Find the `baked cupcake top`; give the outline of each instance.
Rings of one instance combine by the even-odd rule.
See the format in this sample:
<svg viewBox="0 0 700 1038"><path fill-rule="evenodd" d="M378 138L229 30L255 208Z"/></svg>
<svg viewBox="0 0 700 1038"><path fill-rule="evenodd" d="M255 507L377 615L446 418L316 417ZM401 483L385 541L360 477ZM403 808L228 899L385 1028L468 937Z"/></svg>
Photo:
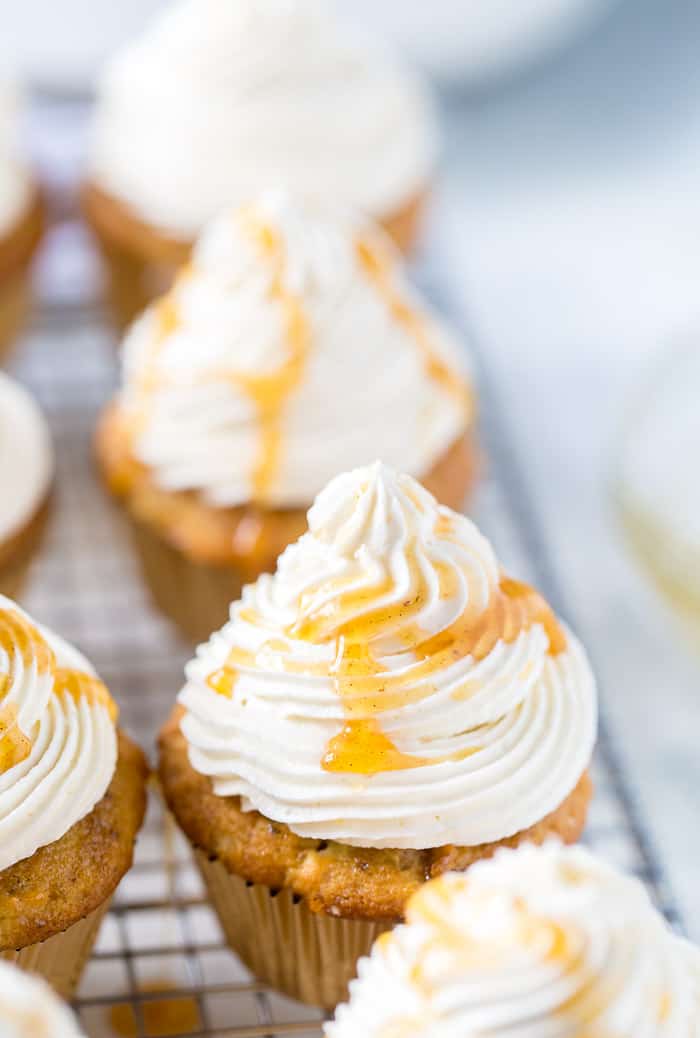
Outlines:
<svg viewBox="0 0 700 1038"><path fill-rule="evenodd" d="M370 956L358 963L358 979L350 985L350 1002L337 1010L335 1022L326 1026L326 1038L469 1038L488 1034L494 1038L587 1038L602 1035L622 1038L693 1038L700 1033L700 952L673 934L651 903L641 883L618 872L581 848L565 848L554 840L543 847L524 845L515 850L500 850L492 860L477 863L466 873L450 873L425 885L408 903L407 923L378 939Z"/></svg>
<svg viewBox="0 0 700 1038"><path fill-rule="evenodd" d="M85 658L57 635L36 623L10 599L0 595L0 872L62 837L77 822L87 815L103 797L113 777L117 760L116 707L107 690Z"/></svg>
<svg viewBox="0 0 700 1038"><path fill-rule="evenodd" d="M47 423L33 397L20 385L0 371L0 545L21 531L23 527L37 513L48 493L53 473L53 448Z"/></svg>
<svg viewBox="0 0 700 1038"><path fill-rule="evenodd" d="M427 884L408 902L407 923L377 941L370 957L358 963L358 980L351 984L350 1004L338 1008L335 1022L326 1026L327 1038L352 1036L414 1038L490 1035L517 1038L588 1038L592 1035L614 1035L618 1038L690 1038L700 1033L700 952L674 935L650 902L641 884L609 867L582 848L566 848L553 841L540 848L525 844L516 850L501 850L494 859L475 864L467 874L451 873Z"/></svg>
<svg viewBox="0 0 700 1038"><path fill-rule="evenodd" d="M30 975L9 964L0 962L0 1038L80 1038L81 1034L69 1009L40 977Z"/></svg>
<svg viewBox="0 0 700 1038"><path fill-rule="evenodd" d="M143 220L188 241L224 206L237 205L265 188L285 186L325 202L340 201L379 216L394 214L426 187L436 151L432 112L421 87L389 56L339 23L325 0L178 0L141 37L116 56L106 70L99 89L92 156L92 178L98 185L129 205Z"/></svg>
<svg viewBox="0 0 700 1038"><path fill-rule="evenodd" d="M379 443L387 461L421 477L452 446L474 420L471 393L458 345L408 287L394 249L384 232L343 210L329 210L275 192L218 219L201 238L193 257L170 292L136 322L125 340L123 389L117 406L129 426L133 458L148 468L160 489L198 491L211 506L233 506L251 502L277 508L307 506L335 472L371 461Z"/></svg>
<svg viewBox="0 0 700 1038"><path fill-rule="evenodd" d="M18 156L17 128L18 116L18 97L14 85L0 78L0 237L10 230L18 220L29 203L30 195L30 180L26 170Z"/></svg>
<svg viewBox="0 0 700 1038"><path fill-rule="evenodd" d="M474 846L520 833L549 814L574 790L589 762L597 728L594 679L581 646L534 590L504 575L490 545L469 519L441 506L416 481L379 463L334 478L308 513L309 531L281 555L276 573L260 577L232 607L230 622L196 653L179 700L186 710L181 724L194 770L211 777L216 795L241 797L244 809L255 809L302 836L359 846L421 849L446 845Z"/></svg>

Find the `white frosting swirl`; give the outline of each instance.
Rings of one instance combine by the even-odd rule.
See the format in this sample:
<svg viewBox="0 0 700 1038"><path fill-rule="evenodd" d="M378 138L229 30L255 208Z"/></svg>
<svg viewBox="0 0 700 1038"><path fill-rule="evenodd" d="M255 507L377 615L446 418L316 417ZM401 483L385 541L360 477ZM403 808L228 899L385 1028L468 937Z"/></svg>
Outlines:
<svg viewBox="0 0 700 1038"><path fill-rule="evenodd" d="M472 404L459 348L432 314L412 296L387 237L355 217L275 193L215 222L199 243L192 263L165 298L153 305L132 329L125 342L122 408L134 425L133 452L165 490L198 490L212 506L231 506L255 500L277 507L305 507L336 472L371 461L380 443L387 462L421 477L464 432L472 418Z"/></svg>
<svg viewBox="0 0 700 1038"><path fill-rule="evenodd" d="M81 1038L81 1033L69 1009L40 977L30 975L9 964L0 962L0 1038Z"/></svg>
<svg viewBox="0 0 700 1038"><path fill-rule="evenodd" d="M408 902L407 923L377 941L370 957L360 961L348 1004L338 1008L335 1022L326 1026L326 1038L476 1038L487 1034L496 1038L589 1038L602 1035L618 1038L696 1038L700 1033L700 951L673 935L638 881L613 870L581 848L565 848L554 842L538 849L531 845L499 852L494 860L477 863L465 874L449 874L427 884Z"/></svg>
<svg viewBox="0 0 700 1038"><path fill-rule="evenodd" d="M48 426L35 400L24 388L0 371L0 543L18 533L37 511L48 493L53 473L53 450Z"/></svg>
<svg viewBox="0 0 700 1038"><path fill-rule="evenodd" d="M450 844L469 846L510 836L531 826L559 806L578 783L592 753L596 723L596 689L584 652L572 634L563 631L537 594L501 575L492 548L468 519L440 506L419 484L378 464L337 477L324 491L309 512L309 532L281 555L275 575L263 575L232 608L231 621L204 646L190 664L180 700L186 709L182 724L193 768L211 777L217 795L240 795L245 809L255 809L304 836L363 846L419 849Z"/></svg>
<svg viewBox="0 0 700 1038"><path fill-rule="evenodd" d="M103 797L113 777L117 759L116 710L105 688L86 659L57 635L35 624L14 602L0 595L0 871L32 855L38 849L59 839L76 823L87 815Z"/></svg>
<svg viewBox="0 0 700 1038"><path fill-rule="evenodd" d="M17 142L18 106L18 95L14 85L0 79L0 237L11 230L21 217L28 204L30 195L30 179L24 166L19 159Z"/></svg>
<svg viewBox="0 0 700 1038"><path fill-rule="evenodd" d="M239 204L262 189L285 186L326 202L337 200L379 216L392 215L426 185L434 162L435 138L432 114L424 92L389 56L337 23L328 3L319 0L182 0L173 4L141 37L118 55L108 67L100 85L92 157L92 176L103 188L126 202L150 223L184 239L191 239L222 207Z"/></svg>

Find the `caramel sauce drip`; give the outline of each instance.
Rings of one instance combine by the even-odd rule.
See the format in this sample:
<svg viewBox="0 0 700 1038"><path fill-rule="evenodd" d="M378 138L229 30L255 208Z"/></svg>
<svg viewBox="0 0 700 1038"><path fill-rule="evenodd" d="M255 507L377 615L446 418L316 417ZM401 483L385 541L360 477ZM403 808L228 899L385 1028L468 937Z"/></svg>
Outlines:
<svg viewBox="0 0 700 1038"><path fill-rule="evenodd" d="M39 675L50 673L55 667L54 654L39 631L17 611L3 608L0 612L0 646L7 658L8 671L0 675L0 775L26 760L31 752L33 742L29 735L23 732L17 722L18 711L15 704L3 704L3 700L14 683L18 656L25 667L35 666Z"/></svg>
<svg viewBox="0 0 700 1038"><path fill-rule="evenodd" d="M259 218L251 208L242 213L243 226L273 270L269 298L282 309L286 355L278 368L270 372L250 373L222 369L209 372L198 381L227 381L251 400L259 421L260 445L251 476L253 500L264 503L268 496L270 486L278 469L283 449L281 418L285 403L300 383L305 370L310 341L309 323L300 300L285 285L286 259L284 243L273 227ZM177 300L177 293L184 280L193 275L190 265L184 268L170 291L155 306L156 328L153 344L139 384L143 399L131 431L132 440L142 432L147 418L149 401L154 392L167 384L167 378L156 370L163 344L182 325Z"/></svg>
<svg viewBox="0 0 700 1038"><path fill-rule="evenodd" d="M403 770L419 767L432 762L429 760L400 752L391 741L381 730L375 720L349 720L338 735L329 740L326 752L322 760L323 769L329 772L352 773L363 775L373 775L380 772Z"/></svg>
<svg viewBox="0 0 700 1038"><path fill-rule="evenodd" d="M267 374L248 375L239 373L231 376L236 387L243 390L253 402L258 414L261 438L259 454L252 475L254 500L264 502L278 467L283 447L280 422L285 403L301 382L305 370L310 340L309 324L300 300L287 289L285 282L286 260L284 244L274 228L248 210L243 222L264 256L272 265L273 276L270 292L271 297L281 308L284 320L286 356L279 368Z"/></svg>
<svg viewBox="0 0 700 1038"><path fill-rule="evenodd" d="M0 776L25 760L31 754L32 740L22 732L17 723L17 711L13 704L0 709Z"/></svg>
<svg viewBox="0 0 700 1038"><path fill-rule="evenodd" d="M464 378L449 366L432 343L425 319L402 297L395 284L391 259L382 253L377 245L366 238L360 238L356 244L356 254L361 267L382 298L393 317L404 329L416 344L422 357L425 371L429 378L439 386L458 403L465 416L471 416L474 409L473 395Z"/></svg>
<svg viewBox="0 0 700 1038"><path fill-rule="evenodd" d="M302 618L291 626L287 636L317 644L334 641L339 649L329 673L344 708L347 723L329 742L322 760L323 770L368 775L466 758L479 751L480 747L471 747L448 757L426 757L403 754L378 727L376 715L420 702L434 691L432 676L468 655L478 662L486 658L500 641L510 644L535 624L542 624L548 639L548 652L555 656L566 649L566 635L545 600L530 586L503 575L485 610L468 607L448 628L428 637L415 620L428 599L429 588L412 546L407 547L409 567L414 576L414 588L408 598L381 608L367 608L391 591L392 582L389 576L370 588L343 590L337 581L330 581L301 598ZM218 693L231 698L241 668L256 669L258 654L233 646L224 666L209 677L208 684ZM400 640L416 662L402 673L392 673L373 653L373 642L387 635ZM441 599L453 598L458 591L459 575L447 564L435 563ZM328 665L286 662L286 673L327 677ZM468 698L475 689L468 680L452 693L455 699ZM258 619L252 610L240 610L239 618L256 625ZM268 647L284 654L288 645L281 639Z"/></svg>
<svg viewBox="0 0 700 1038"><path fill-rule="evenodd" d="M116 724L118 717L118 709L106 687L100 679L85 672L71 669L57 668L54 678L54 694L59 697L70 697L78 706L81 700L86 700L90 706L101 705L106 707L112 722Z"/></svg>
<svg viewBox="0 0 700 1038"><path fill-rule="evenodd" d="M452 960L450 974L470 970L498 969L506 965L511 951L515 948L535 950L545 949L542 959L543 965L558 966L563 973L584 968L580 954L574 951L566 925L555 920L532 912L522 897L513 900L513 929L505 938L491 941L470 937L461 926L454 922L454 887L441 877L432 882L412 898L409 908L409 920L412 924L420 923L430 928L430 934L421 947L411 971L410 982L428 998L434 993L434 983L429 977L428 960L434 951L441 955L448 952ZM580 989L558 1012L562 1014L571 1011L571 1007L581 994ZM469 881L466 877L458 888L462 893L469 887Z"/></svg>
<svg viewBox="0 0 700 1038"><path fill-rule="evenodd" d="M236 685L239 679L239 672L227 662L224 666L213 672L207 679L207 684L211 688L218 694L225 698L232 699Z"/></svg>
<svg viewBox="0 0 700 1038"><path fill-rule="evenodd" d="M143 994L153 993L162 997L141 1000L141 1014L143 1021L143 1033L137 1022L133 1007L127 1003L119 1003L110 1007L108 1015L111 1030L122 1038L135 1038L142 1033L149 1038L174 1038L181 1035L189 1035L200 1031L202 1025L196 1000L188 995L176 995L177 986L171 981L152 981L139 986L139 992Z"/></svg>
<svg viewBox="0 0 700 1038"><path fill-rule="evenodd" d="M107 706L111 720L116 723L118 712L115 704L104 685L98 678L83 672L57 667L54 653L40 631L14 609L0 610L0 647L8 659L8 672L0 675L0 775L27 759L32 750L33 740L31 736L23 732L17 723L18 710L15 704L3 704L3 700L14 682L16 674L16 663L18 656L26 668L35 667L38 676L52 675L53 681L52 695L60 696L70 695L77 703L85 697L90 704L101 704Z"/></svg>
<svg viewBox="0 0 700 1038"><path fill-rule="evenodd" d="M39 674L50 672L55 666L55 660L53 652L37 628L14 609L0 609L0 649L4 650L9 660L10 670L8 674L0 675L0 699L12 682L14 675L14 657L18 654L25 666L30 666L34 660Z"/></svg>

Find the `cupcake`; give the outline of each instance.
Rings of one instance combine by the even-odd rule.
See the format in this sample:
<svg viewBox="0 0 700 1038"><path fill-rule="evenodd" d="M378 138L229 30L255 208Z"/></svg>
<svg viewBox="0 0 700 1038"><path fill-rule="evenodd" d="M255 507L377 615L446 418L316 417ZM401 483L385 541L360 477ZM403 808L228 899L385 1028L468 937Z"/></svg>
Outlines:
<svg viewBox="0 0 700 1038"><path fill-rule="evenodd" d="M69 997L74 990L116 886L131 864L134 841L144 815L146 765L141 751L116 728L117 710L108 692L86 659L58 636L33 622L13 601L0 596L0 959L10 960L29 972L41 974L61 996Z"/></svg>
<svg viewBox="0 0 700 1038"><path fill-rule="evenodd" d="M81 1033L68 1007L63 1004L47 984L38 977L31 977L12 966L0 962L0 1037L5 1038L81 1038Z"/></svg>
<svg viewBox="0 0 700 1038"><path fill-rule="evenodd" d="M383 223L404 251L413 244L433 170L436 137L432 108L421 86L384 51L338 22L327 0L177 0L135 41L113 59L99 85L88 180L84 192L84 210L106 262L109 299L118 323L124 325L168 285L204 226L225 207L236 207L263 190L283 186L322 204L337 203L362 210Z"/></svg>
<svg viewBox="0 0 700 1038"><path fill-rule="evenodd" d="M448 874L427 884L409 901L406 923L378 940L370 957L359 963L359 980L352 982L350 1003L339 1008L334 1023L326 1025L325 1038L479 1038L486 1036L515 1038L587 1038L604 1035L619 1038L692 1038L700 1033L700 950L673 934L637 880L621 874L581 848L565 848L554 841L542 848L530 846L500 852L493 861L478 864L467 874Z"/></svg>
<svg viewBox="0 0 700 1038"><path fill-rule="evenodd" d="M134 324L124 343L122 391L102 419L96 440L100 466L109 488L124 502L155 602L191 637L199 641L223 624L242 584L273 568L280 552L306 529L306 511L324 484L336 473L371 461L380 446L386 460L420 478L445 503L460 508L475 473L474 404L459 345L408 288L389 238L362 218L275 192L220 218L209 227L171 290Z"/></svg>
<svg viewBox="0 0 700 1038"><path fill-rule="evenodd" d="M167 802L189 840L230 944L261 979L304 1001L329 1008L342 999L359 955L366 954L377 935L403 918L406 901L429 877L467 868L499 847L556 836L573 843L583 828L591 789L587 770L595 738L597 694L586 657L576 638L554 615L536 591L502 573L491 546L469 519L442 506L414 479L377 464L334 478L309 511L309 531L281 555L277 571L246 587L226 626L196 651L176 711L160 737L160 778Z"/></svg>
<svg viewBox="0 0 700 1038"><path fill-rule="evenodd" d="M42 234L43 226L43 208L38 187L17 153L17 100L15 92L7 83L0 81L0 360L5 358L27 314L30 298L29 268Z"/></svg>
<svg viewBox="0 0 700 1038"><path fill-rule="evenodd" d="M0 372L0 593L17 598L24 583L30 563L41 540L49 510L50 491L54 468L52 444L47 424L35 401L24 388Z"/></svg>

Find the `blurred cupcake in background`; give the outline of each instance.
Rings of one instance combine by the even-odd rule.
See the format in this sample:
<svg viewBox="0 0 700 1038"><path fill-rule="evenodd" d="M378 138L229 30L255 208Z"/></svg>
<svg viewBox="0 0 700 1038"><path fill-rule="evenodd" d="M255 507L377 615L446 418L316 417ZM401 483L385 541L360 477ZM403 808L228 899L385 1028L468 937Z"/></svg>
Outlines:
<svg viewBox="0 0 700 1038"><path fill-rule="evenodd" d="M474 403L460 347L406 283L395 247L382 230L342 209L298 202L286 193L273 193L220 218L207 230L171 290L136 322L124 341L122 390L102 418L96 444L103 476L131 517L144 571L156 602L191 638L204 639L225 620L242 584L273 568L280 552L306 529L306 511L319 491L336 472L371 461L380 449L386 460L418 477L445 503L460 508L475 476Z"/></svg>
<svg viewBox="0 0 700 1038"><path fill-rule="evenodd" d="M404 251L412 246L433 173L436 137L432 109L420 84L376 44L338 22L328 0L176 0L145 32L110 63L99 87L88 182L84 192L85 211L106 261L109 297L117 320L124 325L167 286L205 224L224 207L237 205L266 189L284 186L317 201L351 205L381 222Z"/></svg>
<svg viewBox="0 0 700 1038"><path fill-rule="evenodd" d="M585 1038L595 1035L623 1038L692 1038L700 1032L700 951L672 933L637 879L623 875L581 848L565 848L554 842L542 847L525 846L514 851L503 850L491 861L478 864L467 875L449 874L426 885L408 902L407 923L377 941L370 957L359 963L359 978L351 984L350 1002L337 1010L335 1022L326 1025L325 1038L476 1038L487 1034L496 1038Z"/></svg>
<svg viewBox="0 0 700 1038"><path fill-rule="evenodd" d="M30 265L42 235L43 227L43 208L40 193L35 180L20 156L18 142L18 99L15 87L0 79L0 362L5 358L26 317L31 297Z"/></svg>
<svg viewBox="0 0 700 1038"><path fill-rule="evenodd" d="M53 450L50 433L45 419L33 397L19 384L0 372L0 593L14 597L19 595L44 530L49 511L51 486L54 472Z"/></svg>
<svg viewBox="0 0 700 1038"><path fill-rule="evenodd" d="M108 691L86 659L59 636L36 623L10 599L0 596L0 957L44 978L66 999L73 994L114 891L131 864L134 842L144 816L146 765L142 752L117 728L117 708Z"/></svg>
<svg viewBox="0 0 700 1038"><path fill-rule="evenodd" d="M309 531L282 554L276 572L246 587L226 626L197 650L175 713L160 738L160 779L167 802L196 851L196 859L230 944L259 978L303 1001L331 1008L344 997L358 957L367 954L375 937L402 919L408 898L428 879L450 870L465 870L503 845L580 837L592 788L587 773L596 734L596 686L583 648L535 590L505 575L491 546L469 519L442 506L414 480L379 463L334 478L309 511Z"/></svg>
<svg viewBox="0 0 700 1038"><path fill-rule="evenodd" d="M0 1035L4 1038L81 1038L82 1034L70 1010L41 978L29 976L11 965L0 963Z"/></svg>

